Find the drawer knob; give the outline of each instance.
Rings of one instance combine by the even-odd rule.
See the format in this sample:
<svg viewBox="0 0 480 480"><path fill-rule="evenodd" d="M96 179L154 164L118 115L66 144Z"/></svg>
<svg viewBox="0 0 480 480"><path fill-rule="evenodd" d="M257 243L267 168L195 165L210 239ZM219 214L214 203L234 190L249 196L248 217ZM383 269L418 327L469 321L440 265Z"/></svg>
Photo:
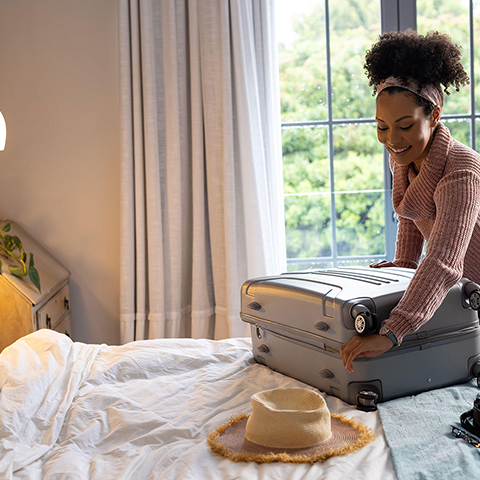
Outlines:
<svg viewBox="0 0 480 480"><path fill-rule="evenodd" d="M69 310L69 301L67 297L64 297L64 306L66 310Z"/></svg>
<svg viewBox="0 0 480 480"><path fill-rule="evenodd" d="M329 325L326 323L322 321L320 321L314 325L314 328L321 331L326 331L329 329Z"/></svg>
<svg viewBox="0 0 480 480"><path fill-rule="evenodd" d="M331 371L327 369L324 369L319 372L319 374L320 376L327 379L330 379L334 377L334 375Z"/></svg>

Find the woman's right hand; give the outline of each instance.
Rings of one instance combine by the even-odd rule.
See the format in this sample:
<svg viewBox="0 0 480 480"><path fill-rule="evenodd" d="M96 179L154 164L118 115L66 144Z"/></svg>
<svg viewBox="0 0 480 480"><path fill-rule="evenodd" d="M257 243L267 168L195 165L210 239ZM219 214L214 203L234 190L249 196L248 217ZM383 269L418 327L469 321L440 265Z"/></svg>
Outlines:
<svg viewBox="0 0 480 480"><path fill-rule="evenodd" d="M395 267L396 265L394 263L386 261L387 260L383 260L370 264L370 268L378 268L391 267Z"/></svg>

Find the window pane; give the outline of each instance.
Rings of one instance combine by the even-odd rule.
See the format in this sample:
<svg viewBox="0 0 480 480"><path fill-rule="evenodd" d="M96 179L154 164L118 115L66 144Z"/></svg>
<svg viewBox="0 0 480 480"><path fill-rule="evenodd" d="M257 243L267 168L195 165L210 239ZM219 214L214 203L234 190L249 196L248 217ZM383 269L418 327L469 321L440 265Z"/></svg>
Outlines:
<svg viewBox="0 0 480 480"><path fill-rule="evenodd" d="M347 267L360 266L367 267L371 265L373 263L378 261L380 259L377 257L367 257L369 258L359 259L339 259L338 264L339 267Z"/></svg>
<svg viewBox="0 0 480 480"><path fill-rule="evenodd" d="M337 252L339 256L366 255L385 254L385 209L383 148L377 138L375 126L371 124L350 124L334 127L334 169L335 191L340 193L335 196Z"/></svg>
<svg viewBox="0 0 480 480"><path fill-rule="evenodd" d="M330 206L330 194L307 194L303 195L286 195L285 200L286 238L287 248L287 258L291 259L320 257L331 256L331 229Z"/></svg>
<svg viewBox="0 0 480 480"><path fill-rule="evenodd" d="M334 266L332 260L312 259L307 259L303 260L299 259L294 259L296 260L291 260L287 261L287 271L291 272L305 270L311 270L331 268Z"/></svg>
<svg viewBox="0 0 480 480"><path fill-rule="evenodd" d="M380 33L379 2L373 2L369 0L336 0L330 2L330 43L332 78L332 102L333 118L337 119L344 118L375 118L375 105L372 96L372 88L368 86L368 81L363 68L365 52L373 45Z"/></svg>
<svg viewBox="0 0 480 480"><path fill-rule="evenodd" d="M279 49L279 60L282 122L287 122L311 120L323 120L327 118L327 69L324 2L308 0L276 0L277 34Z"/></svg>
<svg viewBox="0 0 480 480"><path fill-rule="evenodd" d="M468 74L470 68L469 63L469 5L467 1L436 0L433 2L430 0L417 0L417 29L419 33L424 34L430 31L438 31L449 35L454 43L461 47L462 53L462 63ZM454 87L449 87L450 96L446 96L443 114L468 114L470 111L470 86L465 86L460 88L460 92L456 92Z"/></svg>
<svg viewBox="0 0 480 480"><path fill-rule="evenodd" d="M276 0L277 32L279 39L279 50L282 128L287 256L288 270L335 267L338 263L368 264L374 259L369 257L385 255L385 210L383 150L377 139L374 123L350 123L359 119L372 119L375 115L375 100L363 69L365 52L374 44L380 33L380 0L338 0L334 1L310 0ZM285 125L297 122L320 122L321 126ZM367 256L368 260L341 258L337 256ZM334 192L330 167L333 163L335 171ZM338 125L338 119L346 124ZM333 140L333 151L329 146Z"/></svg>
<svg viewBox="0 0 480 480"><path fill-rule="evenodd" d="M466 120L443 120L443 122L450 130L452 137L459 141L465 145L470 146L471 144L470 121Z"/></svg>
<svg viewBox="0 0 480 480"><path fill-rule="evenodd" d="M330 182L328 152L327 131L326 127L305 127L289 128L282 128L283 159L284 173L284 194L299 193L324 192L330 191Z"/></svg>
<svg viewBox="0 0 480 480"><path fill-rule="evenodd" d="M385 198L383 190L382 192L370 192L339 194L335 196L336 211L337 241L338 256L369 255L385 254L385 213L384 206Z"/></svg>
<svg viewBox="0 0 480 480"><path fill-rule="evenodd" d="M335 191L341 191L383 189L384 176L383 155L383 148L378 140L374 124L350 124L343 126L335 126L333 130L334 148L334 169Z"/></svg>
<svg viewBox="0 0 480 480"><path fill-rule="evenodd" d="M312 258L331 255L330 181L328 153L327 131L325 127L287 127L282 129L284 176L285 204L287 259Z"/></svg>

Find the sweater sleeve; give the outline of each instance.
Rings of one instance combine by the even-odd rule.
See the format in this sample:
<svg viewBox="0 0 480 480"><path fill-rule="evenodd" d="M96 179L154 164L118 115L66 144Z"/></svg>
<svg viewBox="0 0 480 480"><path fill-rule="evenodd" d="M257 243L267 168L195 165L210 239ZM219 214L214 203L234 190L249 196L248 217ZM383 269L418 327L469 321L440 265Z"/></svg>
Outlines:
<svg viewBox="0 0 480 480"><path fill-rule="evenodd" d="M419 264L423 248L424 238L413 221L409 219L399 216L396 244L395 258L393 263L398 267L411 268L416 269Z"/></svg>
<svg viewBox="0 0 480 480"><path fill-rule="evenodd" d="M428 243L425 257L416 271L403 297L384 324L394 333L400 345L405 335L418 329L431 318L444 299L451 287L462 277L464 259L480 210L480 178L470 171L456 171L445 176L439 183L434 195L434 199L436 206L436 216L434 224Z"/></svg>

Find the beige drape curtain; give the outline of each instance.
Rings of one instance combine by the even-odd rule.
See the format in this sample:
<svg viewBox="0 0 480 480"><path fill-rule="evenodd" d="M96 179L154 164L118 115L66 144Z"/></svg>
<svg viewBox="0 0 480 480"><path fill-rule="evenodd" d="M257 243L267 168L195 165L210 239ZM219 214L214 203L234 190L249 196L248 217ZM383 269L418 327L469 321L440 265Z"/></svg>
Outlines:
<svg viewBox="0 0 480 480"><path fill-rule="evenodd" d="M123 146L122 151L121 310L121 340L187 336L217 338L248 335L248 330L239 317L241 284L249 278L282 272L285 268L285 254L278 76L274 24L274 0L121 0L120 11Z"/></svg>

